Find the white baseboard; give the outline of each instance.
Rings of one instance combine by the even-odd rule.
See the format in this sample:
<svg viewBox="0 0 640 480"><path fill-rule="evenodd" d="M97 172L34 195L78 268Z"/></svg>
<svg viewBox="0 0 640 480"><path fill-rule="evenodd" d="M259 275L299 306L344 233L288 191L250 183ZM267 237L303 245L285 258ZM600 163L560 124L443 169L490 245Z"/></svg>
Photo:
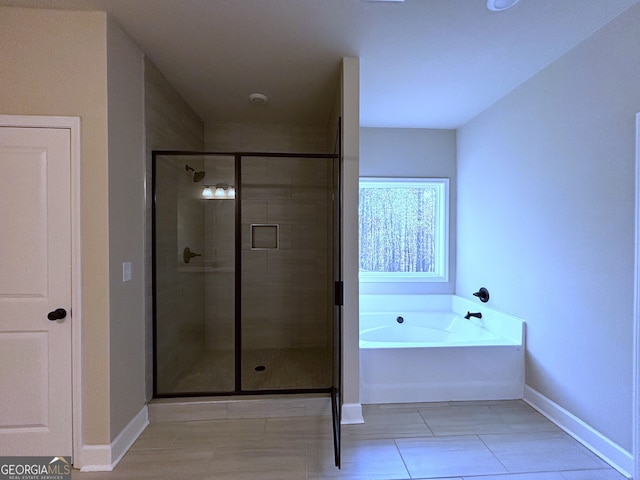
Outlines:
<svg viewBox="0 0 640 480"><path fill-rule="evenodd" d="M148 415L148 409L146 404L109 445L86 445L82 446L79 457L74 458L74 467L79 468L83 472L112 471L147 426L149 424Z"/></svg>
<svg viewBox="0 0 640 480"><path fill-rule="evenodd" d="M525 384L524 395L524 401L538 411L563 430L628 478L630 478L633 470L633 455L618 445L586 423L531 387Z"/></svg>
<svg viewBox="0 0 640 480"><path fill-rule="evenodd" d="M364 423L362 412L362 405L359 403L346 403L342 405L342 411L341 424L360 424Z"/></svg>
<svg viewBox="0 0 640 480"><path fill-rule="evenodd" d="M114 467L111 463L111 449L110 445L101 444L103 445L83 445L78 453L73 459L73 464L75 468L79 468L83 472L106 471L111 471Z"/></svg>

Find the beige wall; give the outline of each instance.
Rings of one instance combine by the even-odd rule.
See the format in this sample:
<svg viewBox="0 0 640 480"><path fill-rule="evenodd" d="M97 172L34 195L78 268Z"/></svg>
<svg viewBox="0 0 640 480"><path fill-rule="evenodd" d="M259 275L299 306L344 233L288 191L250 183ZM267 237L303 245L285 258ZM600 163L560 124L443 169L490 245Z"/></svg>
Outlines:
<svg viewBox="0 0 640 480"><path fill-rule="evenodd" d="M107 73L106 14L91 12L67 12L0 7L0 103L3 114L39 115L64 115L81 117L82 165L81 177L83 274L82 294L83 314L83 418L84 440L86 444L104 444L110 442L109 398L109 245L107 131Z"/></svg>
<svg viewBox="0 0 640 480"><path fill-rule="evenodd" d="M115 22L109 20L107 24L108 109L109 182L110 329L110 411L111 441L115 438L129 422L145 405L145 346L144 263L144 216L145 212L144 183L145 166L144 137L144 67L143 54ZM132 266L132 279L123 282L122 262L130 262Z"/></svg>

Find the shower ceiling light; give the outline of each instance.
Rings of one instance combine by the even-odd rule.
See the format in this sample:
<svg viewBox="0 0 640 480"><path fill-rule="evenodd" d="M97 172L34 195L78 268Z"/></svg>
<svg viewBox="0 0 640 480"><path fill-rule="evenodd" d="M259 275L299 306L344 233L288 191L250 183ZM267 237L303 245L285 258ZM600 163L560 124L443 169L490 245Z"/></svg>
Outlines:
<svg viewBox="0 0 640 480"><path fill-rule="evenodd" d="M512 7L517 4L519 0L487 0L487 8L492 11L501 11L506 10Z"/></svg>

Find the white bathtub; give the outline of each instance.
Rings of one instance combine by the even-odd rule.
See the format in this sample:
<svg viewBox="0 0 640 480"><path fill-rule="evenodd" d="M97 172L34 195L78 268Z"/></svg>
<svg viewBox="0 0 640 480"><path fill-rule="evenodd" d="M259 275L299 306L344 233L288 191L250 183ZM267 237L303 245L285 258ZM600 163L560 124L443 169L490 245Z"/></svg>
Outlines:
<svg viewBox="0 0 640 480"><path fill-rule="evenodd" d="M524 387L524 321L490 308L480 302L447 295L360 295L360 350L361 404L382 403L423 402L459 400L493 400L522 398ZM482 313L483 318L463 319L467 311ZM402 324L396 320L402 316Z"/></svg>

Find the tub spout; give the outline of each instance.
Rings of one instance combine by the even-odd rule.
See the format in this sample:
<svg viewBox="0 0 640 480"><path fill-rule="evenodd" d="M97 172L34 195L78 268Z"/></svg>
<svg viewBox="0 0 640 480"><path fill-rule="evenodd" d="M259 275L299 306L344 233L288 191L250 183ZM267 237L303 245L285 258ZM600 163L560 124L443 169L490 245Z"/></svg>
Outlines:
<svg viewBox="0 0 640 480"><path fill-rule="evenodd" d="M480 319L482 318L482 313L480 312L472 313L468 311L464 318L468 320L469 319L472 317L474 317Z"/></svg>

